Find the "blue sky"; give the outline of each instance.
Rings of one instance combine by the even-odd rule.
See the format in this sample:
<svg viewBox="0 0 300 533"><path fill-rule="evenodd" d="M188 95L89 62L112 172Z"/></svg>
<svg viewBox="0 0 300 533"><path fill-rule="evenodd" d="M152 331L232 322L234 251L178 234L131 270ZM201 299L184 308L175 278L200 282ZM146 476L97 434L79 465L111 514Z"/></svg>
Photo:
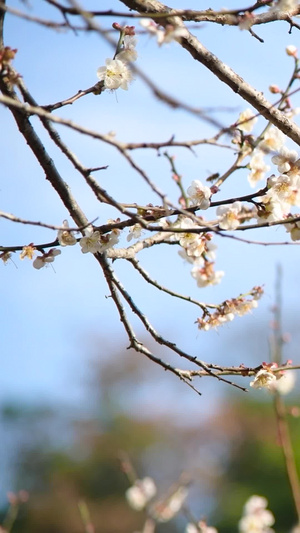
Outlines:
<svg viewBox="0 0 300 533"><path fill-rule="evenodd" d="M90 358L107 358L110 347L119 344L125 349L128 344L106 286L96 262L92 256L81 254L79 247L65 249L52 267L37 272L26 258L22 263L16 255L13 263L1 267L2 334L2 370L0 380L0 400L36 401L57 404L61 402L84 409L88 407L89 399L84 377L88 371ZM173 289L205 301L218 302L246 291L258 284L265 284L265 297L253 314L212 333L198 332L194 323L199 313L196 308L175 302L145 286L127 264L115 263L118 275L162 334L171 337L176 333L176 343L205 360L228 364L249 363L253 351L257 363L267 359L267 330L253 339L246 351L242 337L248 332L260 332L267 327L273 302L276 265L280 262L284 270L283 292L286 329L298 307L298 264L299 250L297 246L271 247L253 246L218 237L217 268L227 273L220 286L199 290L190 275L189 266L184 264L172 246L143 252L139 260L152 277ZM5 26L5 44L18 49L15 65L35 99L41 104L54 103L96 83L96 71L114 52L99 35L53 31L7 14ZM167 140L173 135L182 140L210 136L215 131L204 122L182 111L173 111L152 98L148 88L137 78L128 91L106 92L100 96L89 95L55 113L102 133L115 132L118 139L125 141ZM208 48L273 101L267 87L273 83L285 87L294 63L285 55L285 46L299 42L298 33L288 34L288 25L282 22L258 27L257 32L265 41L264 45L240 29L204 24L194 32ZM227 107L232 111L216 113L216 117L225 124L233 123L247 104L217 80L175 43L159 48L154 39L140 35L138 42L138 67L145 71L161 88L191 105L201 107ZM21 217L59 225L67 214L17 130L8 110L0 107L1 137L1 209ZM97 174L101 185L122 202L159 203L128 165L112 148L59 126L58 131L86 166L110 165L108 170ZM233 160L232 152L201 146L194 155L186 149L168 150L171 155L176 154L176 165L187 187L194 178L203 180L211 173L226 170ZM82 179L52 144L38 125L44 143L89 219L105 223L108 217L118 216L97 203ZM173 202L177 201L178 191L171 179L167 161L152 151L141 151L131 154L168 195ZM51 230L19 225L0 219L0 243L7 246L51 241L55 235ZM225 184L217 198L246 194L250 191L246 178L247 171L241 171ZM253 231L247 238L259 240L287 241L285 229L277 227L271 230ZM55 17L55 11L41 2L32 2L30 13L46 18ZM199 398L188 390L184 395L186 404L197 410ZM100 8L127 11L119 1L102 2ZM176 2L173 7L199 8L199 2ZM26 7L22 2L12 1L8 4L23 11ZM162 373L162 383L170 384L176 379ZM296 363L295 345L291 344L287 351ZM103 27L110 27L112 20L108 18L99 21ZM86 8L97 8L98 2L84 2ZM100 338L106 338L109 347L104 349ZM221 2L213 2L210 7L220 9ZM144 395L148 406L151 390ZM297 94L293 100L295 106L300 105ZM241 6L238 2L231 2L230 8ZM262 120L255 131L264 126ZM139 332L141 328L133 318Z"/></svg>

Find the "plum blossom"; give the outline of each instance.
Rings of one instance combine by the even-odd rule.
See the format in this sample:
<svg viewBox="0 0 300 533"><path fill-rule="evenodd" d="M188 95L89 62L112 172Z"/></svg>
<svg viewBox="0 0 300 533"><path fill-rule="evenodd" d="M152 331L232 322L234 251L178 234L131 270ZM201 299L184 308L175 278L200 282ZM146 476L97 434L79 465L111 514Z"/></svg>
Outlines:
<svg viewBox="0 0 300 533"><path fill-rule="evenodd" d="M203 234L199 233L192 233L187 231L186 233L178 233L179 244L184 248L187 255L194 258L202 255L205 249L206 238ZM176 222L175 227L178 227L182 229L198 229L199 227L195 222L188 217L183 217Z"/></svg>
<svg viewBox="0 0 300 533"><path fill-rule="evenodd" d="M243 510L243 515L238 524L240 533L274 533L273 529L269 528L274 524L275 520L273 514L267 508L268 503L266 498L254 495L255 496L250 497L246 503Z"/></svg>
<svg viewBox="0 0 300 533"><path fill-rule="evenodd" d="M241 202L237 201L232 204L233 205L227 206L219 206L217 210L217 215L219 220L218 224L221 229L229 230L233 230L237 228L240 224L240 220L239 216L241 212L242 208Z"/></svg>
<svg viewBox="0 0 300 533"><path fill-rule="evenodd" d="M267 368L262 368L264 369L259 370L255 376L254 380L250 382L250 386L253 388L265 388L270 389L271 384L275 381L276 381L276 377L272 370Z"/></svg>
<svg viewBox="0 0 300 533"><path fill-rule="evenodd" d="M280 394L285 395L292 391L295 385L296 380L296 376L294 372L290 370L281 374L279 371L276 375L276 381L274 381L270 384L269 389L273 392L277 392Z"/></svg>
<svg viewBox="0 0 300 533"><path fill-rule="evenodd" d="M285 141L286 137L284 133L276 127L272 126L266 131L262 140L258 145L259 150L266 151L266 152L279 150L283 145Z"/></svg>
<svg viewBox="0 0 300 533"><path fill-rule="evenodd" d="M179 42L181 38L187 35L186 29L182 28L176 27L170 24L165 27L164 29L150 19L144 18L140 21L140 25L150 34L156 36L158 45L161 45L165 43L169 43L174 40Z"/></svg>
<svg viewBox="0 0 300 533"><path fill-rule="evenodd" d="M214 262L204 261L203 266L194 266L191 271L191 275L196 280L198 287L202 288L207 286L219 284L221 280L224 275L224 271L214 271Z"/></svg>
<svg viewBox="0 0 300 533"><path fill-rule="evenodd" d="M50 263L54 262L56 256L60 255L61 251L57 249L51 249L46 253L45 253L41 256L37 256L33 262L33 267L36 269L40 269L46 266Z"/></svg>
<svg viewBox="0 0 300 533"><path fill-rule="evenodd" d="M127 500L129 504L134 510L139 511L143 509L151 499L155 496L157 490L153 479L149 477L146 477L141 480L136 480L133 486L128 489L125 494Z"/></svg>
<svg viewBox="0 0 300 533"><path fill-rule="evenodd" d="M247 299L242 296L224 301L223 303L218 306L217 310L213 313L206 313L202 318L198 318L196 322L198 324L198 328L205 331L212 329L231 321L237 316L242 316L258 306L258 300L264 292L261 287L257 286L252 289L250 293L253 299Z"/></svg>
<svg viewBox="0 0 300 533"><path fill-rule="evenodd" d="M111 90L115 90L120 87L124 90L128 90L128 83L132 81L133 77L131 72L125 62L119 59L106 59L106 67L99 67L97 71L97 76L99 80L104 82L105 89Z"/></svg>
<svg viewBox="0 0 300 533"><path fill-rule="evenodd" d="M265 178L265 173L270 170L270 166L266 165L264 159L264 154L261 150L257 149L253 153L249 165L251 172L248 176L248 181L251 187L255 187L258 181L260 181Z"/></svg>
<svg viewBox="0 0 300 533"><path fill-rule="evenodd" d="M161 28L160 30L159 27L153 20L145 18L144 18L140 21L140 25L150 34L156 36L158 43L162 42L164 38L164 32Z"/></svg>
<svg viewBox="0 0 300 533"><path fill-rule="evenodd" d="M114 229L110 234L101 235L99 231L90 232L84 237L79 241L81 248L82 253L87 253L89 252L94 254L98 252L102 253L113 246L118 243L118 239L119 231Z"/></svg>
<svg viewBox="0 0 300 533"><path fill-rule="evenodd" d="M260 203L260 206L256 213L256 218L257 216L258 223L271 222L275 221L282 220L289 210L290 205L280 202L271 194L267 193L267 194L257 199Z"/></svg>
<svg viewBox="0 0 300 533"><path fill-rule="evenodd" d="M188 187L187 192L188 195L191 199L193 205L197 205L201 209L206 210L210 205L210 199L212 195L212 192L210 188L202 184L201 180L193 180L191 186Z"/></svg>
<svg viewBox="0 0 300 533"><path fill-rule="evenodd" d="M20 254L20 259L22 260L26 257L31 260L32 260L36 250L33 244L31 242L31 244L24 246Z"/></svg>
<svg viewBox="0 0 300 533"><path fill-rule="evenodd" d="M287 172L291 170L298 158L298 153L294 150L290 151L284 146L282 146L279 151L278 155L272 157L271 161L278 167L278 171L282 174L286 174Z"/></svg>
<svg viewBox="0 0 300 533"><path fill-rule="evenodd" d="M158 39L158 44L161 45L165 43L169 43L173 41L177 41L180 42L182 37L188 36L187 35L187 30L184 28L176 27L170 24L165 26L165 31L159 34Z"/></svg>
<svg viewBox="0 0 300 533"><path fill-rule="evenodd" d="M134 36L135 35L130 35L126 34L123 39L123 42L121 51L116 55L115 59L120 60L126 63L127 62L132 62L136 60L137 58L137 53L135 48L136 46L136 40Z"/></svg>
<svg viewBox="0 0 300 533"><path fill-rule="evenodd" d="M69 225L68 221L64 219L63 223L63 227L66 229L62 229L58 231L57 238L61 246L72 246L76 244L77 243L77 239L76 239L71 231L68 231Z"/></svg>
<svg viewBox="0 0 300 533"><path fill-rule="evenodd" d="M269 190L266 196L269 196L273 201L277 202L281 205L283 212L287 215L291 206L300 206L300 174L291 175L283 174L281 176L269 178L268 183Z"/></svg>
<svg viewBox="0 0 300 533"><path fill-rule="evenodd" d="M289 231L292 241L296 241L300 240L300 220L295 222L285 224L285 227L287 231L288 233ZM299 216L300 218L300 214L295 216Z"/></svg>
<svg viewBox="0 0 300 533"><path fill-rule="evenodd" d="M251 109L247 108L246 110L241 113L240 113L238 121L238 129L244 132L249 133L251 132L254 126L257 121L257 119Z"/></svg>
<svg viewBox="0 0 300 533"><path fill-rule="evenodd" d="M155 517L158 522L167 522L173 518L180 510L186 499L188 495L188 489L185 485L180 485L176 491L168 498L158 502L154 505L153 509L153 513Z"/></svg>
<svg viewBox="0 0 300 533"><path fill-rule="evenodd" d="M142 230L142 226L138 223L134 225L129 229L129 235L128 233L127 240L128 242L132 240L133 239L137 239L141 237Z"/></svg>

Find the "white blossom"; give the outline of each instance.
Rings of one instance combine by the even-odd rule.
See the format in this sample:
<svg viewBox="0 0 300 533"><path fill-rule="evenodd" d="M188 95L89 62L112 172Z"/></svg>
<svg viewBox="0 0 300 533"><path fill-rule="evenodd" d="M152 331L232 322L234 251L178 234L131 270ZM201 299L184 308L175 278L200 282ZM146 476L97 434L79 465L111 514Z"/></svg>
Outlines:
<svg viewBox="0 0 300 533"><path fill-rule="evenodd" d="M267 508L268 502L266 498L262 496L252 495L246 502L243 509L243 513L247 515L252 514L254 514L262 510Z"/></svg>
<svg viewBox="0 0 300 533"><path fill-rule="evenodd" d="M270 170L270 166L266 165L264 158L264 154L261 150L257 149L253 153L249 165L251 172L248 176L248 180L251 187L255 187L258 181L260 181L265 178L265 173Z"/></svg>
<svg viewBox="0 0 300 533"><path fill-rule="evenodd" d="M269 190L266 196L270 197L273 201L281 204L282 210L286 216L289 211L291 206L300 206L300 174L291 175L283 174L281 176L269 178L268 182Z"/></svg>
<svg viewBox="0 0 300 533"><path fill-rule="evenodd" d="M129 504L133 509L138 511L142 510L151 499L155 496L157 490L153 479L149 477L146 477L141 480L136 480L133 486L128 489L125 494L127 500Z"/></svg>
<svg viewBox="0 0 300 533"><path fill-rule="evenodd" d="M132 240L133 239L137 239L141 237L142 230L142 226L138 223L134 225L129 229L129 235L128 233L127 240L128 242Z"/></svg>
<svg viewBox="0 0 300 533"><path fill-rule="evenodd" d="M134 36L132 35L125 35L124 38L122 47L121 51L117 54L115 59L120 60L124 62L132 62L136 60L137 58L137 53L135 48L136 44L136 40Z"/></svg>
<svg viewBox="0 0 300 533"><path fill-rule="evenodd" d="M217 215L219 220L218 224L221 229L232 230L236 229L240 224L239 215L242 209L242 204L238 200L231 205L219 206L217 210Z"/></svg>
<svg viewBox="0 0 300 533"><path fill-rule="evenodd" d="M276 127L274 126L273 126L268 129L263 138L258 145L258 148L262 150L263 151L278 151L284 144L286 137L284 133Z"/></svg>
<svg viewBox="0 0 300 533"><path fill-rule="evenodd" d="M180 42L182 37L186 37L187 35L187 30L184 28L179 27L175 27L170 24L165 27L165 31L161 32L158 33L157 38L158 44L161 45L165 43L169 43L172 41L178 41Z"/></svg>
<svg viewBox="0 0 300 533"><path fill-rule="evenodd" d="M238 125L239 130L240 130L247 133L251 132L254 126L257 121L257 117L256 117L251 109L247 108L246 110L239 114Z"/></svg>
<svg viewBox="0 0 300 533"><path fill-rule="evenodd" d="M203 185L200 180L194 180L188 188L187 191L188 196L191 198L193 205L197 205L201 209L206 210L210 205L210 199L212 195L211 189L207 186Z"/></svg>
<svg viewBox="0 0 300 533"><path fill-rule="evenodd" d="M297 161L298 157L298 153L294 150L290 151L284 146L280 148L278 155L272 157L272 162L278 167L278 171L282 174L284 174L291 170L293 164Z"/></svg>
<svg viewBox="0 0 300 533"><path fill-rule="evenodd" d="M96 253L101 251L100 235L99 231L96 231L80 239L79 244L80 244L82 253Z"/></svg>
<svg viewBox="0 0 300 533"><path fill-rule="evenodd" d="M118 239L119 231L114 229L111 233L100 235L99 231L97 231L90 233L81 239L80 238L79 245L80 243L82 253L87 253L89 252L94 254L98 252L102 253L113 246L118 243Z"/></svg>
<svg viewBox="0 0 300 533"><path fill-rule="evenodd" d="M181 486L165 501L159 502L155 505L153 510L155 514L157 522L166 522L172 519L180 510L186 499L188 495L188 488L185 486Z"/></svg>
<svg viewBox="0 0 300 533"><path fill-rule="evenodd" d="M41 256L37 256L33 262L33 267L36 269L40 269L44 267L48 264L54 262L56 256L60 255L61 251L57 249L50 249L49 251Z"/></svg>
<svg viewBox="0 0 300 533"><path fill-rule="evenodd" d="M194 266L191 271L191 274L197 283L198 287L202 288L211 285L215 285L220 283L222 278L224 275L224 271L214 271L213 267L214 263L208 262L206 261L203 267Z"/></svg>
<svg viewBox="0 0 300 533"><path fill-rule="evenodd" d="M187 231L186 233L176 233L180 245L185 249L187 256L194 257L192 258L199 257L204 253L206 242L206 238L200 233L192 233ZM199 226L192 220L188 217L182 217L175 223L174 227L182 229L199 229Z"/></svg>
<svg viewBox="0 0 300 533"><path fill-rule="evenodd" d="M161 28L160 30L159 27L152 19L143 18L140 22L140 24L149 34L154 35L157 37L158 42L162 42L164 37L164 32Z"/></svg>
<svg viewBox="0 0 300 533"><path fill-rule="evenodd" d="M275 391L283 395L285 395L292 391L295 385L296 380L296 376L294 372L290 370L285 372L285 373L281 375L277 372L277 379L270 384L269 388L271 391Z"/></svg>
<svg viewBox="0 0 300 533"><path fill-rule="evenodd" d="M132 79L132 74L125 62L118 59L106 59L106 67L102 67L98 68L97 72L97 76L99 80L104 82L104 88L111 90L115 90L120 87L125 90L129 89L128 88L128 84Z"/></svg>
<svg viewBox="0 0 300 533"><path fill-rule="evenodd" d="M244 507L243 511L243 515L238 524L240 533L274 533L270 526L274 525L275 520L273 514L267 508L267 502L266 498L259 496L254 495L249 498Z"/></svg>
<svg viewBox="0 0 300 533"><path fill-rule="evenodd" d="M293 222L285 224L285 229L286 227L287 232L289 232L292 240L295 241L296 241L300 240L300 221L295 221L297 222ZM300 215L296 215L299 216L300 216Z"/></svg>
<svg viewBox="0 0 300 533"><path fill-rule="evenodd" d="M271 371L267 369L262 369L258 371L258 372L255 376L254 380L250 382L250 386L254 388L265 388L269 389L271 384L275 381L276 381L276 377L274 373Z"/></svg>

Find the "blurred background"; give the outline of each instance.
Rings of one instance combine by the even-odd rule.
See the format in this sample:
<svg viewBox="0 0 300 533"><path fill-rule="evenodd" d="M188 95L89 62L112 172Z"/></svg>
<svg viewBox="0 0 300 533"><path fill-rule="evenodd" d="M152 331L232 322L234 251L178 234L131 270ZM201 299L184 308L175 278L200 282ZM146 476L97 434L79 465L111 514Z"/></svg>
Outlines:
<svg viewBox="0 0 300 533"><path fill-rule="evenodd" d="M65 249L52 268L36 271L27 259L20 263L17 253L12 262L1 266L1 295L0 454L1 468L0 499L2 520L12 521L19 490L21 503L14 531L57 533L85 531L81 516L85 501L96 531L107 533L141 532L146 516L130 508L124 494L130 484L121 466L125 456L140 477L152 476L162 497L184 472L191 480L187 506L197 519L205 518L223 533L236 531L244 502L253 494L265 495L276 518L276 533L285 533L297 522L277 436L272 397L263 390L246 393L206 378L194 383L202 391L202 397L128 348L127 339L94 258L72 247ZM199 311L185 302L177 302L145 285L127 263L114 263L117 274L160 333L176 342L180 347L206 361L227 365L257 365L269 360L269 338L278 262L282 267L283 331L289 333L291 341L284 346L284 359L299 365L299 334L298 247L250 245L218 237L217 268L226 274L220 286L198 289L174 246L143 251L139 258L143 267L160 283L200 300L217 303L250 290L255 285L264 285L265 294L254 313L213 332L198 332L195 323ZM7 13L4 33L5 45L18 49L14 65L36 100L43 106L64 99L96 83L96 71L114 51L100 35L79 31L56 31ZM102 133L115 132L117 139L125 141L164 141L175 135L176 141L207 137L217 133L212 126L181 110L172 110L156 99L138 77L128 91L106 92L100 96L90 95L54 113ZM154 39L142 34L138 35L138 66L162 89L194 107L213 108L213 115L224 125L233 124L248 105L192 59L175 42L159 48ZM280 22L258 27L263 44L238 29L204 24L191 28L203 44L273 101L268 87L273 83L285 88L294 66L284 48L299 41L298 34L288 35L288 25ZM8 110L1 106L0 183L1 209L23 218L60 225L67 215L17 129ZM110 165L97 176L101 185L122 202L159 203L156 197L112 148L59 126L60 135L84 164L90 167ZM234 152L202 145L193 153L186 149L168 150L187 188L194 179L204 180L215 172L225 172L234 160ZM97 218L100 225L118 214L99 204L71 166L51 143L35 117L31 120L89 220ZM171 177L170 165L162 153L141 150L132 155L175 204L180 193ZM0 243L4 246L48 242L56 237L49 229L18 225L0 218ZM6 4L37 17L62 22L59 13L45 2L11 0ZM216 200L251 193L245 168L226 181ZM290 240L281 226L268 230L247 232L247 238L264 242L284 242ZM288 403L294 446L299 464L298 388ZM157 527L158 533L183 531L188 518L183 511L176 518ZM181 368L190 368L162 349L152 346L156 355ZM101 8L128 12L121 2L101 0ZM172 7L199 9L199 1L181 2L173 0ZM108 30L115 19L104 17L98 23ZM100 9L97 1L84 1L85 9ZM133 316L132 321L141 340L146 335ZM200 8L221 9L220 1ZM256 134L264 128L263 120L256 125ZM297 93L293 99L294 108L300 104ZM242 7L234 0L229 8ZM125 17L117 22L132 24ZM119 246L127 243L125 234ZM249 379L240 382L248 387Z"/></svg>

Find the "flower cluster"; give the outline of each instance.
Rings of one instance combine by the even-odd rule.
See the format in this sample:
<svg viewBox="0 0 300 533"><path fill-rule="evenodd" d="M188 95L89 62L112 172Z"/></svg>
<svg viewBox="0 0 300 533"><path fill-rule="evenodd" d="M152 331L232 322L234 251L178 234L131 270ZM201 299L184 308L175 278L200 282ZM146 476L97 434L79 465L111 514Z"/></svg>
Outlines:
<svg viewBox="0 0 300 533"><path fill-rule="evenodd" d="M250 533L254 532L259 533L274 533L274 530L269 527L274 524L275 520L273 514L267 508L268 503L266 498L260 496L252 495L246 503L243 510L243 515L239 522L239 533Z"/></svg>
<svg viewBox="0 0 300 533"><path fill-rule="evenodd" d="M237 316L242 316L250 312L258 306L258 300L261 296L263 292L261 287L254 287L250 293L253 299L247 299L242 296L230 299L220 304L215 312L211 314L207 312L203 317L197 319L198 328L205 331L212 329L231 321Z"/></svg>
<svg viewBox="0 0 300 533"><path fill-rule="evenodd" d="M74 246L79 241L82 253L102 253L111 248L118 243L120 230L114 228L110 233L102 234L98 231L94 231L92 225L85 229L85 236L78 240L74 235L75 231L70 229L67 220L64 220L62 227L58 232L57 236L57 240L60 246L64 247L69 246ZM22 260L26 258L33 261L33 267L38 270L54 262L55 258L62 253L58 248L50 248L47 253L41 246L36 247L32 242L21 249L20 258ZM0 252L0 258L5 265L11 258L12 254L9 250L7 251ZM41 254L34 259L37 249ZM116 221L110 220L107 222L115 223ZM137 226L134 230L138 231Z"/></svg>
<svg viewBox="0 0 300 533"><path fill-rule="evenodd" d="M80 244L82 253L87 253L89 252L94 254L100 252L98 253L102 253L117 244L119 239L119 230L114 230L110 233L101 235L99 231L94 231L90 229L86 231L86 236L80 239L79 244Z"/></svg>
<svg viewBox="0 0 300 533"><path fill-rule="evenodd" d="M137 53L135 49L136 43L134 28L133 26L126 26L123 28L116 23L112 26L120 32L120 37L116 53L113 59L110 58L106 59L106 66L99 67L97 71L97 76L101 83L103 81L104 88L110 90L115 90L119 88L126 90L128 89L128 84L132 81L133 77L128 65L129 62L134 62L137 58Z"/></svg>
<svg viewBox="0 0 300 533"><path fill-rule="evenodd" d="M257 183L265 178L266 173L270 170L270 166L266 164L264 159L265 155L271 152L277 151L281 149L285 141L285 135L276 127L272 126L264 133L263 137L257 145L257 147L253 150L251 158L248 166L251 172L248 176L248 181L251 187L255 187Z"/></svg>
<svg viewBox="0 0 300 533"><path fill-rule="evenodd" d="M150 513L156 522L161 522L159 523L167 522L173 518L180 510L186 499L188 494L188 490L186 483L180 484L166 497L153 502L153 498L156 496L157 490L155 483L151 477L146 477L142 479L137 479L131 487L124 493L129 504L134 510L139 511L144 510L149 504Z"/></svg>
<svg viewBox="0 0 300 533"><path fill-rule="evenodd" d="M201 233L200 229L201 219L199 219L199 225L194 218L184 217L180 216L173 226L175 228L186 229L186 232L176 233L174 237L179 243L182 248L179 252L180 256L193 265L191 272L192 277L196 280L198 287L204 287L219 284L225 272L214 270L214 263L216 246L211 242L212 236L208 233ZM196 230L192 233L187 230Z"/></svg>

